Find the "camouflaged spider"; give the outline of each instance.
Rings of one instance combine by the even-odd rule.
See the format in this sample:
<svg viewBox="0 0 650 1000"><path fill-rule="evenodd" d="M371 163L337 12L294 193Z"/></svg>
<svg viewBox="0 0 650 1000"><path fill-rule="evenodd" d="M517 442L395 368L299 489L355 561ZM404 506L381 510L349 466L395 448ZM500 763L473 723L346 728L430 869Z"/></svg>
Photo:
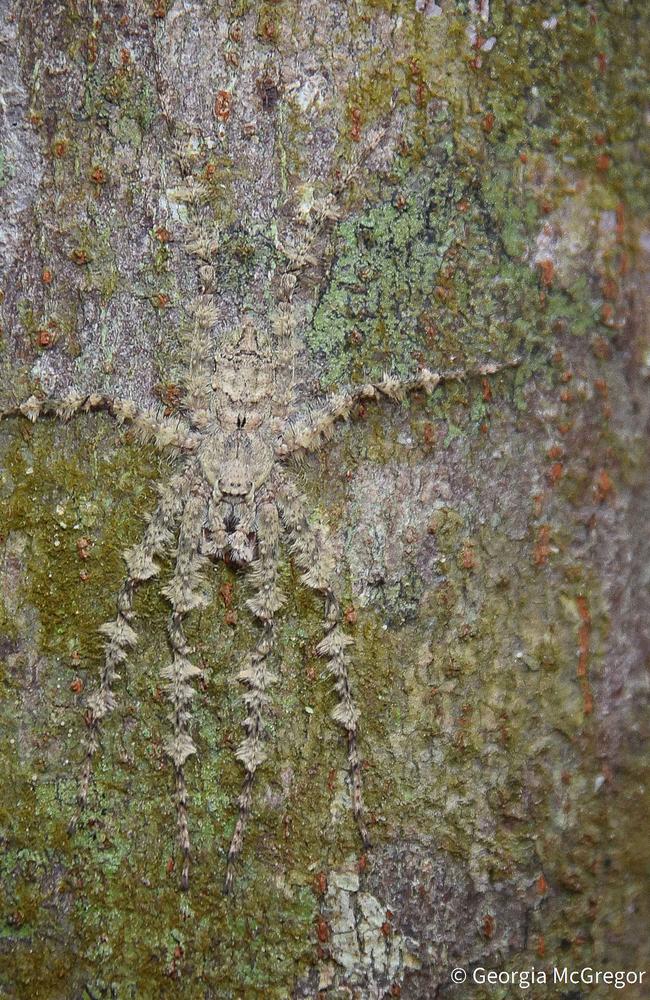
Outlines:
<svg viewBox="0 0 650 1000"><path fill-rule="evenodd" d="M303 239L276 241L276 249L286 262L279 272L277 303L270 319L270 336L249 319L218 344L214 332L219 316L211 285L215 270L209 264L219 246L199 223L184 246L197 263L201 292L189 306L190 324L181 337L184 350L182 416L174 419L107 395L73 393L62 399L30 397L25 403L0 412L0 417L54 417L66 421L78 414L106 411L121 423L131 423L139 439L172 456L175 468L139 542L123 554L128 571L117 597L117 617L101 626L105 641L99 689L88 698L86 750L78 798L80 811L86 808L94 756L98 749L101 724L116 704L113 688L135 640L133 601L136 588L159 573L158 559L176 541L173 576L162 592L172 606L168 628L172 659L162 670L172 731L164 746L174 768L178 837L183 859L181 886L188 888L190 856L186 760L197 751L191 735L191 704L201 669L194 664L183 626L189 614L209 602L202 583L210 561L225 560L247 572L254 593L246 603L260 627L258 641L236 675L244 688L244 739L235 753L246 772L238 801L239 811L228 854L225 887L230 891L251 808L254 776L265 759L263 715L275 677L269 666L275 638L275 617L285 601L278 584L280 544L287 541L291 559L302 572L301 581L324 599L325 634L317 648L333 679L339 701L332 716L345 729L353 813L365 848L370 843L365 821L358 739L359 712L353 697L349 674L351 637L344 630L336 583L336 558L327 536L310 525L308 506L291 476L290 460L323 448L339 424L353 417L367 402L386 400L398 403L414 392L432 393L440 383L491 374L519 363L514 360L439 373L423 368L407 381L386 374L382 380L337 391L314 406L301 407L297 402L293 373L293 337L297 323L293 301L300 274L320 260L315 248L318 235L337 217L336 187L328 197L314 201L302 223ZM205 183L188 169L174 197L189 206L202 206L206 197ZM339 180L339 191L356 174L359 162ZM365 155L373 149L381 134L371 142Z"/></svg>

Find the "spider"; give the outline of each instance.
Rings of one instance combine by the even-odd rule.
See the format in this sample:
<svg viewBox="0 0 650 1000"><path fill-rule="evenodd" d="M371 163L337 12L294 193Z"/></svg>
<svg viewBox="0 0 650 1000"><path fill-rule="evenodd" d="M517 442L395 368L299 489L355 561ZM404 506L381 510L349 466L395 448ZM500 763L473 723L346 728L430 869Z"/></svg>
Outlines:
<svg viewBox="0 0 650 1000"><path fill-rule="evenodd" d="M442 383L493 374L518 363L518 359L484 364L470 370L431 371L425 368L406 381L387 373L381 381L348 387L324 397L315 407L301 407L296 400L291 368L293 331L296 323L292 301L300 273L319 261L313 250L319 231L338 216L333 194L314 206L303 244L277 245L286 262L269 338L249 316L221 343L215 346L213 332L218 316L210 283L212 245L199 228L186 241L186 249L198 260L202 291L192 303L190 328L185 339L185 392L182 417L171 417L104 394L72 394L60 399L31 397L23 403L0 412L0 419L53 417L66 421L76 415L105 411L122 424L132 424L139 439L172 456L174 465L170 480L159 489L159 501L139 542L124 553L127 572L118 594L116 617L100 627L105 641L99 686L86 702L87 739L78 795L79 813L86 809L94 759L104 721L116 704L114 687L136 640L133 604L136 588L159 573L158 561L175 542L173 578L162 590L171 607L168 627L171 661L161 670L172 729L164 748L174 768L178 840L182 858L181 889L189 888L190 848L186 762L197 750L191 734L191 707L201 670L194 662L184 629L189 614L209 603L203 580L210 564L224 559L247 575L253 592L246 605L260 626L257 642L236 675L244 690L244 738L235 753L244 771L237 818L227 857L224 891L231 891L251 809L255 774L266 759L264 714L275 675L269 666L275 638L275 620L285 600L278 583L280 545L285 544L305 586L321 595L324 603L324 634L316 651L326 662L339 700L332 714L346 734L352 809L365 850L370 844L364 809L359 748L359 715L350 680L350 637L344 629L336 582L336 556L326 534L311 527L308 506L291 473L292 459L320 451L340 425L353 418L370 402L400 403L413 393L431 394ZM176 196L190 204L200 204L205 193L190 175Z"/></svg>

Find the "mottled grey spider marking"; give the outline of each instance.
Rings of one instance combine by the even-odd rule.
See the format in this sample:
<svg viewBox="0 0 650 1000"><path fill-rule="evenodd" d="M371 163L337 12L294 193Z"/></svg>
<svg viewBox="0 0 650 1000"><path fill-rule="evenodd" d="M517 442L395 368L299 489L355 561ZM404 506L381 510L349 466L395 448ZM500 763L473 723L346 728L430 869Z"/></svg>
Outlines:
<svg viewBox="0 0 650 1000"><path fill-rule="evenodd" d="M208 604L203 577L211 562L225 560L247 572L254 592L246 604L259 624L259 639L236 675L244 689L244 738L235 754L245 769L236 823L228 854L224 888L231 889L251 809L255 774L266 758L264 714L275 677L269 665L275 639L275 619L285 600L278 583L279 550L284 541L305 585L322 596L324 603L324 635L316 650L325 659L339 699L332 716L346 732L352 807L364 847L370 843L365 821L358 740L359 716L349 675L351 638L344 630L336 583L336 558L326 535L311 528L307 503L291 477L290 461L298 455L316 452L328 442L337 425L353 417L358 403L385 400L400 402L414 392L432 393L440 383L493 374L518 362L489 363L468 371L433 372L423 368L408 381L387 375L380 381L338 391L314 409L297 406L291 376L291 344L296 323L292 301L301 271L318 261L312 252L317 235L337 213L332 196L314 205L302 242L277 245L287 263L279 278L280 300L271 319L272 339L266 339L251 320L245 320L230 340L216 348L212 332L219 316L210 289L211 244L199 228L185 244L198 261L204 292L193 302L191 327L185 338L183 417L174 420L109 396L72 394L61 400L34 398L1 413L0 417L54 417L66 421L78 414L106 411L122 423L129 422L140 439L173 456L175 467L171 480L160 488L160 499L141 540L124 554L128 573L118 594L116 618L100 627L105 637L104 657L98 689L88 700L86 749L78 796L80 811L86 807L94 758L103 721L115 706L114 685L135 641L133 599L136 588L159 573L158 559L176 540L174 573L163 592L171 607L168 629L172 660L161 670L172 729L164 747L174 767L178 838L183 858L181 886L188 888L190 857L186 760L197 751L191 733L191 706L201 669L195 665L183 628L189 613ZM190 205L202 203L202 185L189 177L175 195Z"/></svg>

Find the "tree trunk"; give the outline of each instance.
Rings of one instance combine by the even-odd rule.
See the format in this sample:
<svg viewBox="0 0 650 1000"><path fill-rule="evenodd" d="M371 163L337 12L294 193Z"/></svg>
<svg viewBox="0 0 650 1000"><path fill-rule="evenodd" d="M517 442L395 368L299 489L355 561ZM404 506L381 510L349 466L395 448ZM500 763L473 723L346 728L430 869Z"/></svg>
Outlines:
<svg viewBox="0 0 650 1000"><path fill-rule="evenodd" d="M515 997L534 967L530 997L611 995L612 986L579 978L580 970L640 970L648 960L647 715L649 632L649 490L648 176L642 159L648 12L642 0L520 4L507 0L358 0L322 4L307 0L0 0L0 256L0 409L73 391L127 398L176 419L187 386L181 337L192 301L208 281L218 313L210 333L217 372L229 337L247 321L271 353L269 371L290 369L293 404L303 410L338 388L465 368L469 376L423 393L364 401L293 477L308 498L311 524L332 537L345 627L354 640L349 674L360 713L359 742L371 848L364 849L353 817L345 738L331 716L337 700L318 654L324 611L283 547L279 577L288 602L279 613L266 745L233 893L222 891L243 771L235 756L244 714L237 673L258 639L245 568L221 560L209 571L210 602L186 627L203 675L193 706L195 754L186 764L193 865L189 892L180 890L173 770L164 750L170 723L160 668L169 660L165 597L172 561L134 597L139 641L115 688L117 706L103 728L86 810L69 834L84 756L86 699L96 689L102 660L101 623L113 617L127 548L136 544L170 474L168 462L105 414L81 414L68 422L9 418L0 425L0 645L2 800L0 994L9 998L67 998ZM293 342L280 349L273 324L292 272ZM203 261L186 245L200 217ZM182 190L201 183L201 216ZM648 995L631 977L626 997Z"/></svg>

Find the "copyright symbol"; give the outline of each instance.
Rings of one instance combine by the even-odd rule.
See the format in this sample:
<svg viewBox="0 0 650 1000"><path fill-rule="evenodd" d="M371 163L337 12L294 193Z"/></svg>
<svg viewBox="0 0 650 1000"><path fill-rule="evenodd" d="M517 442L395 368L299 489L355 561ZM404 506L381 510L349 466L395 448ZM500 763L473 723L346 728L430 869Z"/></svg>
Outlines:
<svg viewBox="0 0 650 1000"><path fill-rule="evenodd" d="M465 982L467 975L466 971L459 968L455 968L451 974L451 978L454 983L459 984Z"/></svg>

